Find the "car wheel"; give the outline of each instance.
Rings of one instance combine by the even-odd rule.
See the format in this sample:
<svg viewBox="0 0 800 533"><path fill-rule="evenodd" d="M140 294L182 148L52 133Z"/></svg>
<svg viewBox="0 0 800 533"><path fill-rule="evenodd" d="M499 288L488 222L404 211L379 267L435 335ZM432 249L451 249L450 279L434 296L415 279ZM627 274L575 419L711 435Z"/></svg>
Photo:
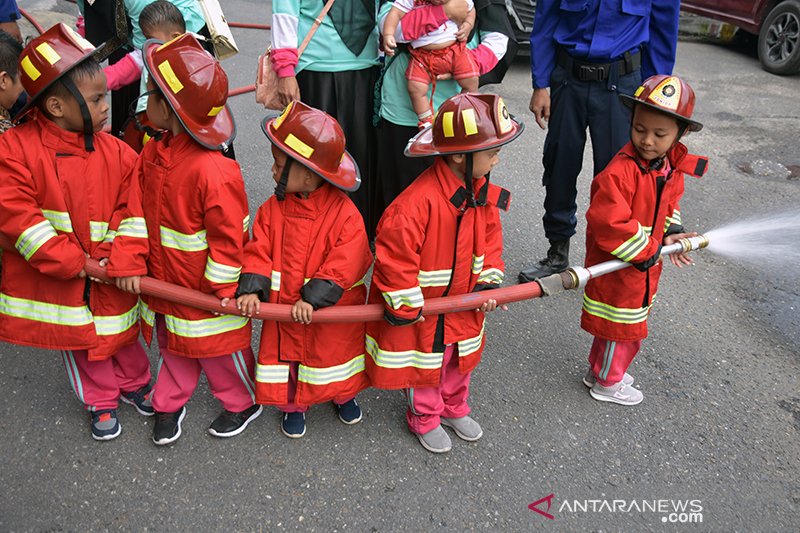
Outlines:
<svg viewBox="0 0 800 533"><path fill-rule="evenodd" d="M764 20L759 34L758 49L758 55L764 69L769 72L781 75L786 75L800 72L800 0L785 0L772 9Z"/></svg>

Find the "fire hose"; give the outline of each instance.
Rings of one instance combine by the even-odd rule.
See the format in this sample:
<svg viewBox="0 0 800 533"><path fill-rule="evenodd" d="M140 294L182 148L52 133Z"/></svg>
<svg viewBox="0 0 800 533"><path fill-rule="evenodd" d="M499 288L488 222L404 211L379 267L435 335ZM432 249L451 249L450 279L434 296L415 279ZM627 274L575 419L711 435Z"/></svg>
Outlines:
<svg viewBox="0 0 800 533"><path fill-rule="evenodd" d="M421 312L424 316L472 310L478 308L489 299L497 300L498 305L551 295L568 290L583 288L590 279L629 267L630 263L618 260L613 260L587 267L571 267L562 273L554 274L531 283L500 288L495 290L427 299ZM223 308L219 299L211 295L144 276L141 278L140 289L143 294L217 313L239 315L234 300ZM314 312L313 319L315 323L379 321L383 319L383 306L378 304L326 307ZM674 244L662 247L661 257L677 253L683 253L707 247L710 242L704 235L682 239ZM253 317L261 320L292 321L290 304L260 303L260 313ZM96 260L87 259L85 270L90 277L106 282L111 282L104 269Z"/></svg>

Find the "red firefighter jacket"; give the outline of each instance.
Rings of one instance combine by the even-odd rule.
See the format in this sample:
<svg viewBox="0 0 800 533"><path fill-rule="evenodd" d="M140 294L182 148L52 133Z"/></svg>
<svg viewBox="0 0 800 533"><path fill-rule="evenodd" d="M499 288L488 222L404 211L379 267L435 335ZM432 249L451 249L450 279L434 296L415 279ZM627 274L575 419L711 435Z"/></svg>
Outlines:
<svg viewBox="0 0 800 533"><path fill-rule="evenodd" d="M682 228L679 201L684 191L684 172L697 177L704 175L707 165L707 159L688 154L685 145L678 143L667 154L671 170L666 177L657 170L652 170L638 157L632 144L628 143L592 182L590 207L587 212L586 265L592 265L614 259L635 263L643 263L659 254L664 235L686 231ZM595 336L614 341L632 341L647 338L647 319L655 296L663 262L657 262L644 272L631 267L590 280L586 286L581 323L582 328Z"/></svg>
<svg viewBox="0 0 800 533"><path fill-rule="evenodd" d="M458 344L459 371L466 374L478 364L484 344L484 313L469 311L427 317L425 321L403 326L391 324L407 324L419 317L426 298L463 294L499 285L505 276L502 257L502 231L497 206L506 209L510 198L508 191L487 183L485 178L472 181L478 196L487 195L488 205L466 208L467 196L463 181L450 170L441 156L407 188L387 209L378 226L376 244L376 259L370 291L369 303L384 303L386 321L368 323L367 328L367 370L372 386L389 389L438 385L445 345Z"/></svg>
<svg viewBox="0 0 800 533"><path fill-rule="evenodd" d="M117 277L147 273L154 278L213 295L220 299L234 296L241 270L244 245L248 238L249 217L244 184L238 164L219 153L202 147L187 134L176 135L166 134L162 140L146 143L135 170L129 203L131 213L146 220L149 249L138 240L116 239L108 267L109 275ZM151 296L142 296L142 330L146 340L150 343L156 314L164 314L169 350L187 357L213 357L241 350L250 345L251 331L249 318L233 315L216 316L210 312Z"/></svg>
<svg viewBox="0 0 800 533"><path fill-rule="evenodd" d="M258 294L263 301L292 305L302 298L316 309L333 305L362 305L367 300L364 279L372 260L362 216L347 195L327 182L304 198L295 194L287 194L284 202L272 197L259 208L253 228L253 240L246 245L244 268L239 288L239 294ZM365 323L313 323L308 325L292 322L264 321L256 370L256 402L264 404L282 405L288 403L289 362L299 362L295 404L310 405L333 399L354 396L369 385L365 373Z"/></svg>
<svg viewBox="0 0 800 533"><path fill-rule="evenodd" d="M87 255L99 260L108 257L114 235L137 234L137 221L122 218L124 201L136 155L132 150L112 136L102 133L94 135L94 151L86 152L83 134L66 131L36 112L34 118L0 136L0 195L3 207L0 228L4 245L2 276L0 283L0 339L14 343L52 349L87 350L91 360L103 359L115 354L120 348L135 341L139 333L137 296L121 292L113 286L76 278L84 267Z"/></svg>

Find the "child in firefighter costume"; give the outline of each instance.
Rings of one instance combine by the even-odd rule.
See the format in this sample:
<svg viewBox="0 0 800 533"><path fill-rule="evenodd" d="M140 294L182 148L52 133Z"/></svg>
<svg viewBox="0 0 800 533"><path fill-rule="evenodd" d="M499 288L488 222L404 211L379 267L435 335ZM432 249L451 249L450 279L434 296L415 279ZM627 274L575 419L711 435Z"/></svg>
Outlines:
<svg viewBox="0 0 800 533"><path fill-rule="evenodd" d="M452 441L441 425L450 426L461 439L474 442L483 435L480 426L468 416L470 409L467 403L470 374L479 362L484 345L484 313L495 309L497 304L491 298L480 309L421 318L425 298L464 294L497 287L503 281L502 232L498 209L506 209L510 198L508 191L489 183L489 170L497 164L500 147L522 134L523 126L512 119L502 99L492 94L462 93L447 100L441 105L433 125L410 140L405 152L409 157L438 156L433 165L419 176L387 209L377 227L376 258L369 301L384 304L384 321L369 323L367 327L367 370L372 386L389 389L405 389L408 401L407 420L409 428L427 450L439 454L450 450Z"/></svg>
<svg viewBox="0 0 800 533"><path fill-rule="evenodd" d="M583 380L595 400L630 406L641 403L643 394L632 386L633 378L626 372L647 333L647 319L655 296L662 267L660 248L697 233L687 233L681 223L679 202L684 190L684 172L700 178L707 170L707 159L689 154L686 147L678 141L688 131L699 131L703 125L691 119L696 97L690 86L675 76L656 75L647 79L632 96L620 95L625 104L632 107L631 140L592 182L590 206L587 212L586 266L614 259L630 262L634 267L589 280L585 290L581 326L595 337L589 355L590 367ZM671 262L679 267L693 262L686 254L670 255Z"/></svg>
<svg viewBox="0 0 800 533"><path fill-rule="evenodd" d="M253 316L260 301L292 305L293 322L264 321L256 370L256 398L258 403L277 405L283 413L281 431L290 438L301 438L305 433L305 413L310 405L332 400L336 406L340 420L348 425L361 421L361 410L354 397L368 385L364 360L365 325L361 323L311 324L314 310L334 305L360 305L366 301L364 278L372 262L363 218L346 193L356 190L361 182L357 165L345 148L345 138L339 123L328 114L296 101L289 104L278 118L263 120L262 129L271 142L274 161L272 172L277 185L275 192L259 209L253 229L253 240L247 244L237 303L244 315Z"/></svg>
<svg viewBox="0 0 800 533"><path fill-rule="evenodd" d="M132 180L140 186L130 188L139 196L129 201L130 209L138 209L147 226L149 249L123 239L116 243L108 267L109 274L118 278L117 285L138 293L138 277L147 271L151 277L217 296L225 305L234 295L241 270L244 245L248 238L249 214L243 179L238 164L220 153L236 135L233 117L227 105L228 79L218 63L189 33L165 43L155 40L147 41L143 50L145 65L150 75L147 113L152 125L165 131L160 140L148 142L142 152ZM254 356L250 346L251 330L248 318L234 315L216 316L209 312L154 297L142 297L142 332L149 343L155 330L161 357L152 400L156 416L152 441L161 446L179 439L187 402L197 386L201 372L205 372L211 391L222 405L223 411L212 423L208 431L217 438L238 435L261 413L261 406L254 404ZM118 244L126 256L136 252L136 268L114 262Z"/></svg>
<svg viewBox="0 0 800 533"><path fill-rule="evenodd" d="M0 197L4 200L0 231L4 244L2 279L0 283L0 339L17 344L60 350L72 388L92 416L91 433L96 440L111 440L122 432L116 411L119 399L134 404L142 415L154 414L148 398L150 375L149 359L138 341L138 298L109 285L94 283L87 278L84 268L87 256L98 260L108 257L115 234L138 238L143 220L121 218L136 154L116 137L100 132L108 118L105 76L93 57L94 47L64 24L58 24L30 42L20 57L20 77L30 101L15 118L30 117L28 121L2 135L0 143Z"/></svg>

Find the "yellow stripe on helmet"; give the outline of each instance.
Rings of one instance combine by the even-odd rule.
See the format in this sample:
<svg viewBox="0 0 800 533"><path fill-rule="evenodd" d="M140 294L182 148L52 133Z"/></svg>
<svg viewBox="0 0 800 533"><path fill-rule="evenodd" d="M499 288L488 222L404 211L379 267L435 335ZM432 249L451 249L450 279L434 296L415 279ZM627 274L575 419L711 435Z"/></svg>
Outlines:
<svg viewBox="0 0 800 533"><path fill-rule="evenodd" d="M164 78L165 81L175 95L185 88L174 72L168 60L166 60L158 65L158 69Z"/></svg>
<svg viewBox="0 0 800 533"><path fill-rule="evenodd" d="M307 159L310 158L314 151L314 149L290 133L286 138L284 142L288 146L301 155Z"/></svg>
<svg viewBox="0 0 800 533"><path fill-rule="evenodd" d="M43 42L36 47L36 49L44 58L51 66L58 62L62 58L52 47L49 43Z"/></svg>
<svg viewBox="0 0 800 533"><path fill-rule="evenodd" d="M462 110L462 118L464 123L465 135L469 136L478 133L477 123L474 109L471 108Z"/></svg>

